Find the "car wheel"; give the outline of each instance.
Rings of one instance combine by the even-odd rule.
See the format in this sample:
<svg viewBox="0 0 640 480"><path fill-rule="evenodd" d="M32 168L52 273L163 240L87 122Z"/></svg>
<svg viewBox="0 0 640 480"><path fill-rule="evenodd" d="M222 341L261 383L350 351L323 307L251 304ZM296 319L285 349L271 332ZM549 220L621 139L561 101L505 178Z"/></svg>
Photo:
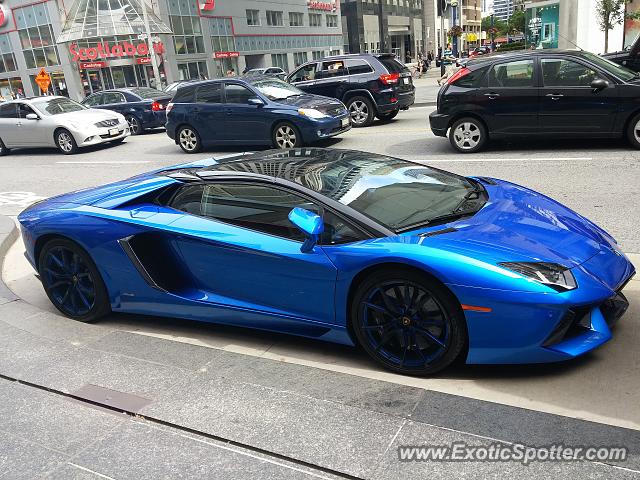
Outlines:
<svg viewBox="0 0 640 480"><path fill-rule="evenodd" d="M463 350L467 339L466 323L462 309L450 292L434 280L410 270L380 271L371 275L356 289L351 306L352 327L358 342L373 359L385 368L399 373L411 375L429 375L443 369L456 360Z"/></svg>
<svg viewBox="0 0 640 480"><path fill-rule="evenodd" d="M346 105L350 114L352 126L357 128L370 126L373 122L375 115L375 110L370 100L364 97L358 97L354 97L348 100Z"/></svg>
<svg viewBox="0 0 640 480"><path fill-rule="evenodd" d="M389 121L396 117L398 115L399 111L400 110L395 110L395 111L383 114L380 113L376 115L379 120L385 122Z"/></svg>
<svg viewBox="0 0 640 480"><path fill-rule="evenodd" d="M195 129L189 126L181 127L178 133L178 143L181 148L185 152L190 154L199 152L202 148L201 140L199 135Z"/></svg>
<svg viewBox="0 0 640 480"><path fill-rule="evenodd" d="M627 131L627 136L628 140L633 147L640 150L640 113L633 118L629 124Z"/></svg>
<svg viewBox="0 0 640 480"><path fill-rule="evenodd" d="M4 156L9 154L10 153L10 149L7 148L2 140L0 138L0 156Z"/></svg>
<svg viewBox="0 0 640 480"><path fill-rule="evenodd" d="M140 122L137 118L137 117L131 115L126 117L127 123L128 123L131 135L138 135L143 132L142 131L142 127Z"/></svg>
<svg viewBox="0 0 640 480"><path fill-rule="evenodd" d="M39 274L46 293L50 300L57 309L70 318L84 322L93 322L110 312L109 298L103 281L93 261L85 251L75 243L69 240L58 238L50 241L43 247L38 260Z"/></svg>
<svg viewBox="0 0 640 480"><path fill-rule="evenodd" d="M62 153L67 155L76 153L78 149L77 144L72 134L66 129L61 129L55 132L55 141L58 148Z"/></svg>
<svg viewBox="0 0 640 480"><path fill-rule="evenodd" d="M272 141L275 148L282 149L290 149L297 148L302 146L302 140L301 135L297 128L291 124L287 123L281 123L276 126L273 131L273 137Z"/></svg>
<svg viewBox="0 0 640 480"><path fill-rule="evenodd" d="M456 121L450 128L449 137L452 146L458 151L462 153L475 153L482 149L487 140L487 132L483 123L475 118L467 117Z"/></svg>

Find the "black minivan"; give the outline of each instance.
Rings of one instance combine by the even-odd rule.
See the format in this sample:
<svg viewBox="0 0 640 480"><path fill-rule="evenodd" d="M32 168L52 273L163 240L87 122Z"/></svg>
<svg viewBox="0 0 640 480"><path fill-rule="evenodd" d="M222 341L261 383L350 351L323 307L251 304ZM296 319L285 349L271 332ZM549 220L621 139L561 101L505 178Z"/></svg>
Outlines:
<svg viewBox="0 0 640 480"><path fill-rule="evenodd" d="M410 71L406 66L398 61L393 54L347 54L320 59L303 64L287 77L287 81L306 92L340 99L350 111L352 127L365 127L371 125L376 117L384 122L394 118L400 110L407 110L415 102L415 89Z"/></svg>
<svg viewBox="0 0 640 480"><path fill-rule="evenodd" d="M431 131L438 136L448 136L453 147L460 152L471 153L479 151L489 139L523 137L566 138L626 138L636 148L640 148L640 76L634 72L592 53L572 50L535 50L491 55L469 60L465 66L452 75L438 93L437 108L429 117Z"/></svg>

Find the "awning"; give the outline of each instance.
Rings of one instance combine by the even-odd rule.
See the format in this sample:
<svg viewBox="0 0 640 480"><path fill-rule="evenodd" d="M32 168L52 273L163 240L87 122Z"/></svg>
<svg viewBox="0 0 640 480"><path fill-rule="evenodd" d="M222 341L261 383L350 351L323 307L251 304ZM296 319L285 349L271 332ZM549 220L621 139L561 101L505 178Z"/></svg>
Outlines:
<svg viewBox="0 0 640 480"><path fill-rule="evenodd" d="M146 32L143 16L142 5L147 9L151 34L168 34L173 33L152 10L146 3L139 0L75 0L67 17L61 33L57 39L58 43L71 42L88 38L107 37L121 35L138 35Z"/></svg>

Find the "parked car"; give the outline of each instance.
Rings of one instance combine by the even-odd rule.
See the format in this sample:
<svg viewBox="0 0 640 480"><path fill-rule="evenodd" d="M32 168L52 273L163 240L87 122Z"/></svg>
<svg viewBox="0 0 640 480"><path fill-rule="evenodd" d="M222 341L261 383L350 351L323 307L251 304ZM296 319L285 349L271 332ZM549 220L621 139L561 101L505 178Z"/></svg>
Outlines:
<svg viewBox="0 0 640 480"><path fill-rule="evenodd" d="M138 135L149 129L164 127L166 120L166 106L173 96L165 92L151 88L143 87L132 87L120 89L107 90L92 94L83 100L82 104L89 107L115 111L124 115L127 120L132 135Z"/></svg>
<svg viewBox="0 0 640 480"><path fill-rule="evenodd" d="M604 58L636 72L640 72L640 34L638 34L633 42L627 45L623 50L619 51L606 53L601 55Z"/></svg>
<svg viewBox="0 0 640 480"><path fill-rule="evenodd" d="M276 67L268 67L266 68L257 68L249 70L243 75L248 76L273 76L282 80L286 80L287 73L282 68Z"/></svg>
<svg viewBox="0 0 640 480"><path fill-rule="evenodd" d="M524 137L545 138L627 138L635 148L640 148L640 78L632 71L589 52L568 50L534 50L491 55L469 60L464 67L451 76L438 93L437 108L429 117L432 132L438 136L448 136L452 145L459 152L470 153L479 151L489 139Z"/></svg>
<svg viewBox="0 0 640 480"><path fill-rule="evenodd" d="M415 102L415 90L410 70L391 54L354 54L328 57L321 60L315 60L304 64L287 77L288 82L309 93L336 98L344 102L350 112L352 125L356 127L365 127L371 125L376 117L384 122L394 118L400 110L407 110Z"/></svg>
<svg viewBox="0 0 640 480"><path fill-rule="evenodd" d="M165 316L255 328L357 346L381 366L401 374L430 375L459 360L471 364L549 363L572 359L592 351L612 338L611 326L622 317L629 304L622 291L636 270L609 234L579 214L541 194L506 181L481 177L467 178L410 161L358 151L308 148L237 155L223 160L208 159L166 168L109 185L55 197L28 208L18 216L28 260L37 273L52 304L67 317L84 322L95 321L112 311Z"/></svg>
<svg viewBox="0 0 640 480"><path fill-rule="evenodd" d="M56 147L64 154L74 154L79 148L108 142L121 143L130 133L129 128L124 116L116 112L91 109L65 97L59 96L45 96L20 99L0 104L0 155L7 155L12 148Z"/></svg>
<svg viewBox="0 0 640 480"><path fill-rule="evenodd" d="M179 87L186 84L195 81L199 81L195 79L193 80L182 80L174 82L171 83L164 87L162 91L166 93L168 95L173 96L176 92Z"/></svg>
<svg viewBox="0 0 640 480"><path fill-rule="evenodd" d="M193 83L180 87L167 109L166 133L187 153L194 153L214 144L249 145L272 145L278 148L294 148L341 134L350 129L349 114L344 104L334 99L306 93L287 83L270 76L255 76Z"/></svg>

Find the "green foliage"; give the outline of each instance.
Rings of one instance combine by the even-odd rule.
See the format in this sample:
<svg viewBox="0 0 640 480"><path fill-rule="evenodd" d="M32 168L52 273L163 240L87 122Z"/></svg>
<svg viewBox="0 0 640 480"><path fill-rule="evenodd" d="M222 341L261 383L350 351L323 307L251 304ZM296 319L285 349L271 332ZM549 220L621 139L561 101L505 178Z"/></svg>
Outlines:
<svg viewBox="0 0 640 480"><path fill-rule="evenodd" d="M526 48L525 41L523 40L524 41L520 41L508 43L504 43L500 45L497 49L498 52L504 52L509 51L522 50Z"/></svg>
<svg viewBox="0 0 640 480"><path fill-rule="evenodd" d="M512 31L516 31L521 33L525 33L525 12L521 10L515 10L511 16L509 22L509 26Z"/></svg>
<svg viewBox="0 0 640 480"><path fill-rule="evenodd" d="M631 1L629 0L596 0L596 12L598 21L601 31L606 32L613 29L617 25L622 23L625 17L625 5Z"/></svg>

